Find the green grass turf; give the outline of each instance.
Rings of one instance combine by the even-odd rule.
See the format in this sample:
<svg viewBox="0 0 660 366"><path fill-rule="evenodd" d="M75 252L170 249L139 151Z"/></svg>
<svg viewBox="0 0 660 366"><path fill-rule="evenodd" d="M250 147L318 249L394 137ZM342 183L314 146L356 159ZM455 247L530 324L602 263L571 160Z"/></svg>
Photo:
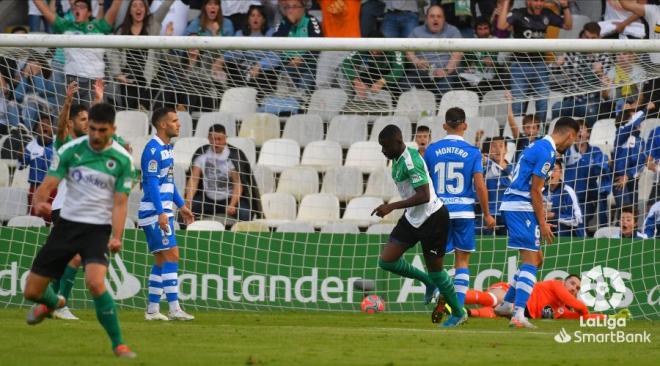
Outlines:
<svg viewBox="0 0 660 366"><path fill-rule="evenodd" d="M118 360L111 354L109 342L96 320L93 310L75 311L82 321L47 320L36 326L27 326L23 320L27 309L0 309L0 365L98 365L128 363L139 365L421 365L558 365L657 365L660 358L660 322L632 321L623 330L629 333L645 331L651 333L651 344L558 344L553 339L562 327L570 334L579 329L578 321L534 321L539 329L532 330L508 328L506 319L470 319L468 323L456 329L440 329L431 323L428 316L420 314L380 314L301 312L195 312L197 319L191 322L145 322L141 311L120 311L121 324L125 340L139 354L136 360ZM606 332L603 328L591 331Z"/></svg>

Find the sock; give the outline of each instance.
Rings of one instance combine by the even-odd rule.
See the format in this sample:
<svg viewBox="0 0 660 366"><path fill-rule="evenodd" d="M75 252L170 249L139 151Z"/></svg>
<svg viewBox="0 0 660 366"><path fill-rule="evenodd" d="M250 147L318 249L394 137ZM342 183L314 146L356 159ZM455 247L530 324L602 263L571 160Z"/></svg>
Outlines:
<svg viewBox="0 0 660 366"><path fill-rule="evenodd" d="M489 292L485 291L468 290L466 294L465 300L465 304L472 305L477 305L475 304L481 305L485 307L491 307L496 305L497 300L495 296Z"/></svg>
<svg viewBox="0 0 660 366"><path fill-rule="evenodd" d="M162 272L162 268L154 264L151 269L148 282L148 306L147 313L154 313L159 312L160 308L159 306L161 297L163 293Z"/></svg>
<svg viewBox="0 0 660 366"><path fill-rule="evenodd" d="M63 296L68 300L70 294L75 282L75 278L77 274L78 269L67 265L67 266L60 280L60 287L58 293Z"/></svg>
<svg viewBox="0 0 660 366"><path fill-rule="evenodd" d="M36 300L35 301L35 302L46 305L48 308L53 309L57 308L57 306L59 302L59 298L56 293L50 285L48 286L47 286L44 292L40 298Z"/></svg>
<svg viewBox="0 0 660 366"><path fill-rule="evenodd" d="M445 270L438 272L429 272L429 276L433 281L436 286L444 297L447 304L451 307L453 316L463 316L464 312L458 301L454 287L452 282L448 274Z"/></svg>
<svg viewBox="0 0 660 366"><path fill-rule="evenodd" d="M465 303L466 293L469 287L469 268L456 268L455 272L454 281L454 286L459 304L462 309Z"/></svg>
<svg viewBox="0 0 660 366"><path fill-rule="evenodd" d="M162 264L162 284L169 306L170 311L174 310L179 309L178 296L178 278L177 274L178 268L178 262L166 262Z"/></svg>
<svg viewBox="0 0 660 366"><path fill-rule="evenodd" d="M492 307L480 307L482 308L470 309L469 308L470 316L470 317L487 318L495 318L496 316Z"/></svg>
<svg viewBox="0 0 660 366"><path fill-rule="evenodd" d="M54 279L49 285L53 290L56 293L58 293L60 288L60 283L61 283L60 279Z"/></svg>
<svg viewBox="0 0 660 366"><path fill-rule="evenodd" d="M520 270L517 270L513 277L513 279L511 283L509 283L509 287L504 297L504 303L512 303L515 301L516 291L516 285L519 278Z"/></svg>
<svg viewBox="0 0 660 366"><path fill-rule="evenodd" d="M118 317L114 302L110 294L107 291L98 297L94 297L97 318L99 322L103 327L111 340L113 350L119 345L124 343L121 335L121 331L119 325Z"/></svg>
<svg viewBox="0 0 660 366"><path fill-rule="evenodd" d="M400 258L396 261L392 262L387 262L379 258L379 267L387 271L406 277L416 279L423 283L427 286L435 286L434 282L429 276L426 272L422 271L417 268L413 266L402 258Z"/></svg>
<svg viewBox="0 0 660 366"><path fill-rule="evenodd" d="M537 266L525 263L520 266L520 273L516 285L516 293L514 305L515 305L514 311L516 316L519 317L524 316L524 311L530 296L533 290L534 285L536 282Z"/></svg>

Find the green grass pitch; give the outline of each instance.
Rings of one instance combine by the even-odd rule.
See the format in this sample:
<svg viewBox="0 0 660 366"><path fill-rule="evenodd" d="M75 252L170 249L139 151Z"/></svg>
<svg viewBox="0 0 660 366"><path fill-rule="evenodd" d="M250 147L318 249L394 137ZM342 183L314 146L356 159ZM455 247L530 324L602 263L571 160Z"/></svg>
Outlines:
<svg viewBox="0 0 660 366"><path fill-rule="evenodd" d="M104 365L109 364L164 365L448 365L452 364L489 366L496 365L657 365L660 358L660 323L648 321L629 321L624 331L628 333L650 332L652 343L600 344L557 343L553 338L563 327L570 334L580 329L578 321L534 321L539 329L529 330L508 328L506 319L472 319L460 328L444 330L431 323L428 315L383 313L379 314L307 312L239 312L233 311L193 312L198 319L191 322L145 322L141 310L120 310L120 319L125 340L139 354L136 360L118 360L111 354L109 342L96 320L93 311L74 311L83 320L71 322L47 319L44 323L32 327L25 324L24 319L27 309L0 309L0 365ZM602 327L589 332L607 332Z"/></svg>

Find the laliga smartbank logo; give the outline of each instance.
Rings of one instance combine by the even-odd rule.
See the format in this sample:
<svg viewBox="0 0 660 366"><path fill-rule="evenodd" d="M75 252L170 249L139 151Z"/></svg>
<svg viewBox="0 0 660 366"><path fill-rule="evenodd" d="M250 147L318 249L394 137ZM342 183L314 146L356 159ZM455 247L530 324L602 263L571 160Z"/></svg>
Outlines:
<svg viewBox="0 0 660 366"><path fill-rule="evenodd" d="M564 327L553 337L557 343L564 344L572 342L575 343L651 343L651 333L644 331L640 333L631 333L625 331L628 319L624 318L590 318L586 319L580 316L580 329L569 334Z"/></svg>

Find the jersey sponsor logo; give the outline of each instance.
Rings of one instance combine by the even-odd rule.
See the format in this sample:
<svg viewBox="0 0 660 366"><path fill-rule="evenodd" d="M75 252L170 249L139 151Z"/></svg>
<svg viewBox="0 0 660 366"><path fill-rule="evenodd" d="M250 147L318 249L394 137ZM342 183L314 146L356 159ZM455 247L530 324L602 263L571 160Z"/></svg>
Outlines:
<svg viewBox="0 0 660 366"><path fill-rule="evenodd" d="M542 174L547 175L549 173L551 165L549 162L546 162L541 170Z"/></svg>
<svg viewBox="0 0 660 366"><path fill-rule="evenodd" d="M113 160L111 159L106 162L106 167L111 170L115 169L116 165L116 162Z"/></svg>
<svg viewBox="0 0 660 366"><path fill-rule="evenodd" d="M79 169L75 169L70 172L71 179L78 183L83 183L90 184L102 189L109 189L111 184L107 181L98 176L91 174L85 174Z"/></svg>
<svg viewBox="0 0 660 366"><path fill-rule="evenodd" d="M158 171L158 162L155 160L150 160L148 164L148 172L153 173L159 172Z"/></svg>

